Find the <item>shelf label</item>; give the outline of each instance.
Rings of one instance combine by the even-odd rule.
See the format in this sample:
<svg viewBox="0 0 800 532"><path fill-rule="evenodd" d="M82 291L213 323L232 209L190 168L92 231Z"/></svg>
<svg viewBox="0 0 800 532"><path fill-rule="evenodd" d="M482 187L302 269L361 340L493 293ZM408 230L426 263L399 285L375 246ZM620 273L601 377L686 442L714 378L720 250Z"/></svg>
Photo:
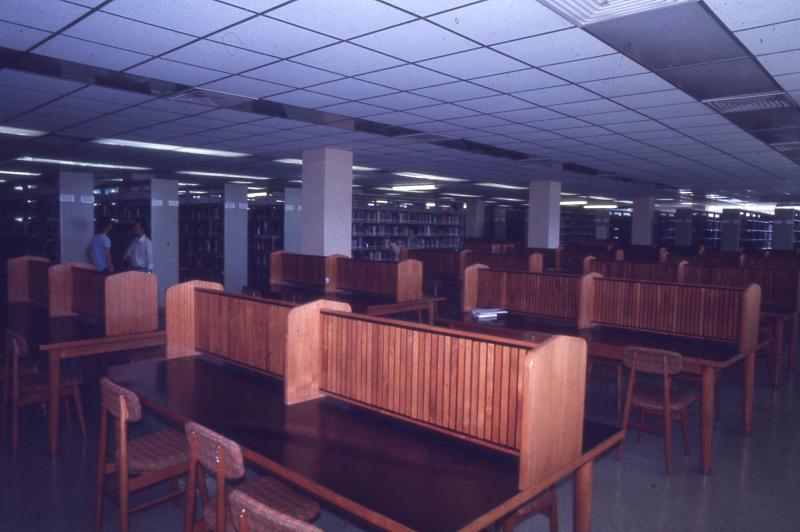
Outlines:
<svg viewBox="0 0 800 532"><path fill-rule="evenodd" d="M82 204L93 204L94 202L94 196L92 195L81 195L80 199Z"/></svg>
<svg viewBox="0 0 800 532"><path fill-rule="evenodd" d="M295 210L295 206L291 204L285 204L285 210L288 211L293 211Z"/></svg>
<svg viewBox="0 0 800 532"><path fill-rule="evenodd" d="M247 210L248 208L248 204L246 203L239 203L238 206L239 209L243 210Z"/></svg>
<svg viewBox="0 0 800 532"><path fill-rule="evenodd" d="M154 207L159 207L163 206L163 200L161 199L152 199L151 202L151 206Z"/></svg>
<svg viewBox="0 0 800 532"><path fill-rule="evenodd" d="M225 202L225 209L235 209L236 207L236 203L234 202Z"/></svg>
<svg viewBox="0 0 800 532"><path fill-rule="evenodd" d="M179 205L179 201L177 200L168 200L168 206L171 207L178 207Z"/></svg>
<svg viewBox="0 0 800 532"><path fill-rule="evenodd" d="M59 199L60 202L64 202L66 203L71 202L75 202L75 196L71 194L60 194Z"/></svg>

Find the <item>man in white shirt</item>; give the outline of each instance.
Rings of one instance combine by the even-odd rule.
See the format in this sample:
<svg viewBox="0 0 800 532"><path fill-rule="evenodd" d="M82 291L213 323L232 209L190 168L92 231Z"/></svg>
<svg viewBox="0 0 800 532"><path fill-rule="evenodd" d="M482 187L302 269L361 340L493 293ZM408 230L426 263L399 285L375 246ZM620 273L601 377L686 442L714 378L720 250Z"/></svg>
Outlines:
<svg viewBox="0 0 800 532"><path fill-rule="evenodd" d="M152 243L146 234L147 230L147 223L141 219L136 221L133 228L134 239L123 258L129 262L132 270L151 273L154 267Z"/></svg>

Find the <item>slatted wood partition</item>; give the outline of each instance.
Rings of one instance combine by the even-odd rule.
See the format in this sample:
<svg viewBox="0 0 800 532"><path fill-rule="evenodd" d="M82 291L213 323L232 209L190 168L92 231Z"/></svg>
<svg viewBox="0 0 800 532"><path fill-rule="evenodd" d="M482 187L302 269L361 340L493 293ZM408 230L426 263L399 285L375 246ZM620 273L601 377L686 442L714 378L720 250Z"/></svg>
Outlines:
<svg viewBox="0 0 800 532"><path fill-rule="evenodd" d="M616 250L618 251L620 260L639 262L663 262L667 252L665 248L661 248L653 246L633 245Z"/></svg>
<svg viewBox="0 0 800 532"><path fill-rule="evenodd" d="M542 260L542 265L541 269L530 271L535 271L554 270L558 269L560 248L550 249L552 248L526 248L525 252L529 255L538 254Z"/></svg>
<svg viewBox="0 0 800 532"><path fill-rule="evenodd" d="M336 262L337 271L335 285L337 289L365 293L381 294L393 297L398 302L418 300L422 298L422 264L419 260L410 259L395 263L339 258Z"/></svg>
<svg viewBox="0 0 800 532"><path fill-rule="evenodd" d="M744 289L721 287L686 285L599 277L594 279L594 292L591 321L595 324L637 329L676 335L737 342L742 338L743 326L758 328L759 307L755 307L755 316L745 316L745 310L751 309L748 300L757 297L760 306L760 289L756 284Z"/></svg>
<svg viewBox="0 0 800 532"><path fill-rule="evenodd" d="M751 268L690 265L686 265L681 281L690 284L727 286L743 288L753 283L760 284L762 292L762 304L779 306L794 310L800 310L800 271L796 269L781 269Z"/></svg>
<svg viewBox="0 0 800 532"><path fill-rule="evenodd" d="M36 302L44 304L48 303L48 270L51 262L47 258L31 256L11 258L7 262L7 295L9 303L22 302Z"/></svg>
<svg viewBox="0 0 800 532"><path fill-rule="evenodd" d="M196 311L196 289L223 291L223 285L213 282L194 280L171 286L166 291L166 314L167 358L174 358L194 355L198 353L196 346L197 342Z"/></svg>
<svg viewBox="0 0 800 532"><path fill-rule="evenodd" d="M412 259L419 260L423 265L423 269L425 276L436 276L457 278L460 274L461 270L459 266L461 253L449 250L431 249L415 249L405 248L401 250L401 259Z"/></svg>
<svg viewBox="0 0 800 532"><path fill-rule="evenodd" d="M530 267L530 259L529 255L517 254L491 253L480 253L472 252L467 257L464 268L473 264L484 264L493 269L525 271L529 271Z"/></svg>
<svg viewBox="0 0 800 532"><path fill-rule="evenodd" d="M678 282L678 270L684 266L669 263L651 262L617 261L606 261L594 259L586 263L584 273L598 272L605 277L670 282Z"/></svg>
<svg viewBox="0 0 800 532"><path fill-rule="evenodd" d="M775 257L771 256L767 257L762 257L746 255L743 261L743 266L750 268L762 268L784 270L796 270L800 269L800 259L783 256L779 256Z"/></svg>
<svg viewBox="0 0 800 532"><path fill-rule="evenodd" d="M94 270L93 266L86 263L74 262L70 263L59 264L51 266L48 271L48 312L51 317L72 315L76 313L74 309L74 301L75 287L74 276L75 272L85 270Z"/></svg>
<svg viewBox="0 0 800 532"><path fill-rule="evenodd" d="M270 254L270 280L271 284L289 283L320 286L324 286L326 277L326 262L324 256L306 255L289 253L285 251L275 251Z"/></svg>

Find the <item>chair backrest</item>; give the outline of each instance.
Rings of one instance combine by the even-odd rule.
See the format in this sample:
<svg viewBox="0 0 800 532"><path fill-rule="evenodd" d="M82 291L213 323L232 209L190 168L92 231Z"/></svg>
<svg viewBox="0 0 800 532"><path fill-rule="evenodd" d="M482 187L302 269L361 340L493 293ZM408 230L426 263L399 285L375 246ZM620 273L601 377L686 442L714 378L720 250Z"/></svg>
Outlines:
<svg viewBox="0 0 800 532"><path fill-rule="evenodd" d="M100 378L101 396L106 404L109 413L117 419L122 419L123 415L120 408L120 396L124 401L127 412L125 420L133 422L141 420L142 414L141 404L137 395L133 392L113 382L105 377Z"/></svg>
<svg viewBox="0 0 800 532"><path fill-rule="evenodd" d="M284 531L315 532L323 530L322 529L274 509L240 490L233 490L229 498L232 514L238 522L238 531L243 532L261 532Z"/></svg>
<svg viewBox="0 0 800 532"><path fill-rule="evenodd" d="M635 346L627 346L624 351L623 363L626 367L631 368L638 372L653 374L664 374L673 375L679 373L682 369L682 357L678 352Z"/></svg>
<svg viewBox="0 0 800 532"><path fill-rule="evenodd" d="M196 454L197 459L207 470L217 473L220 468L220 459L224 460L224 473L226 478L233 479L241 478L245 473L242 451L240 446L235 442L195 422L186 422L185 430L191 451Z"/></svg>
<svg viewBox="0 0 800 532"><path fill-rule="evenodd" d="M10 330L6 330L5 336L6 340L6 356L24 357L29 355L29 349L27 339L22 335Z"/></svg>

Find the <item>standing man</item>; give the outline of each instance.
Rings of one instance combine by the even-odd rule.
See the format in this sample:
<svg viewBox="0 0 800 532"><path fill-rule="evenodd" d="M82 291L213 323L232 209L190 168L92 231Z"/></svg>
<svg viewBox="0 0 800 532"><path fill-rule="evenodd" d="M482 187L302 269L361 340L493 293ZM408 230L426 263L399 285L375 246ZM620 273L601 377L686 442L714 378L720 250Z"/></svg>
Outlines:
<svg viewBox="0 0 800 532"><path fill-rule="evenodd" d="M129 262L132 270L150 273L152 273L154 267L152 241L147 237L147 224L145 220L140 219L135 222L133 227L134 239L123 258Z"/></svg>
<svg viewBox="0 0 800 532"><path fill-rule="evenodd" d="M93 265L97 271L108 273L112 273L114 269L111 254L111 242L109 236L113 226L111 220L107 218L102 218L96 221L96 234L90 241L85 251L87 262Z"/></svg>

